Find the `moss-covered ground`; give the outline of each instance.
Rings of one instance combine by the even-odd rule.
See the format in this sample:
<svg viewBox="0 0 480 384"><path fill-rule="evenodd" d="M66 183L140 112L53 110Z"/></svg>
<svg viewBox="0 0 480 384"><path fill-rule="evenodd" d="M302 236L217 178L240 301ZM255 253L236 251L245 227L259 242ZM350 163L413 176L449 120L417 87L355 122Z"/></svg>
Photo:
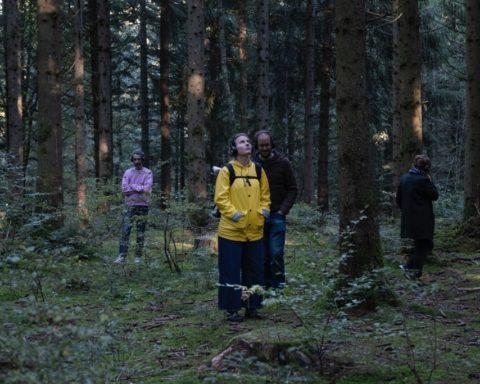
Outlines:
<svg viewBox="0 0 480 384"><path fill-rule="evenodd" d="M282 294L269 293L263 319L230 324L216 308L216 256L207 252L190 251L194 235L184 230L176 232L177 260L182 272L178 274L170 270L164 256L162 228L150 228L147 233L146 260L136 267L131 254L125 266L112 265L117 249L115 230L94 245L94 252L86 258L71 255L71 249L60 244L49 253L35 245L18 245L18 255L2 258L0 277L0 382L9 383L356 383L480 383L480 252L464 250L455 238L450 220L439 219L434 256L420 281L409 281L397 266L402 260L399 252L398 221L384 219L381 224L385 266L378 274L384 283L384 289L396 295L396 300L381 303L375 311L364 312L335 307L332 277L338 255L336 243L337 226L334 217L320 217L318 221L305 219L306 211L299 208L291 215L286 250L287 287ZM238 340L256 343L256 349L234 351L226 354L220 365L211 367L211 360Z"/></svg>

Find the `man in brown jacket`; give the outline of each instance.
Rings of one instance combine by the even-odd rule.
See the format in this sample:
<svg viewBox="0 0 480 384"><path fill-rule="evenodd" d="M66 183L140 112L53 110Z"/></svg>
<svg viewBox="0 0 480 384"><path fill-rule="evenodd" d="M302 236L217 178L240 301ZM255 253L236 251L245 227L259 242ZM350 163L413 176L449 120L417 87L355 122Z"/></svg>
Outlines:
<svg viewBox="0 0 480 384"><path fill-rule="evenodd" d="M269 131L261 130L256 133L254 143L257 152L253 160L261 165L266 173L270 188L270 196L271 202L269 218L265 220L264 236L265 284L267 288L283 288L285 284L284 255L284 251L286 227L286 217L294 203L297 193L297 187L291 163L287 158L278 153L275 149L273 138Z"/></svg>

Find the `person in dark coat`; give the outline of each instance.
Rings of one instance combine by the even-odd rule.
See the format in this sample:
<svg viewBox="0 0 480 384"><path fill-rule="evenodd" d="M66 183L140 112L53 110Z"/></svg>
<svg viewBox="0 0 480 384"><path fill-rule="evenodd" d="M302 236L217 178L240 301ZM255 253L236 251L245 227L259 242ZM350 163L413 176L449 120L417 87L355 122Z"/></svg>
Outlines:
<svg viewBox="0 0 480 384"><path fill-rule="evenodd" d="M255 147L257 151L254 160L265 170L270 188L271 205L270 210L270 216L266 219L264 229L264 256L265 264L264 268L265 276L265 285L267 288L282 289L285 284L284 252L286 229L286 218L295 201L297 193L297 186L292 166L289 160L276 151L272 137L269 131L262 130L255 133Z"/></svg>
<svg viewBox="0 0 480 384"><path fill-rule="evenodd" d="M414 248L413 252L409 254L407 262L399 267L409 272L408 277L418 278L421 276L424 263L427 255L433 248L434 226L434 216L432 202L438 199L438 192L432 181L430 174L431 160L424 154L415 156L412 168L406 174L402 175L397 189L396 200L397 204L401 210L401 238L408 238L414 240Z"/></svg>

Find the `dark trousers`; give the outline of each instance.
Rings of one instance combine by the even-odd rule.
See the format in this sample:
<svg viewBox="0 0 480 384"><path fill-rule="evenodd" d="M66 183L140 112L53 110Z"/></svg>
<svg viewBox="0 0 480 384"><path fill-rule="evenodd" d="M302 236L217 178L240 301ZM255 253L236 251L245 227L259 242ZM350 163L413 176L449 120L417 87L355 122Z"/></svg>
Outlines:
<svg viewBox="0 0 480 384"><path fill-rule="evenodd" d="M135 253L136 257L141 257L143 249L146 224L146 218L149 209L148 206L127 206L124 211L121 229L121 234L119 250L119 255L126 256L128 252L129 240L130 235L133 224L136 223L137 234L136 245L136 251Z"/></svg>
<svg viewBox="0 0 480 384"><path fill-rule="evenodd" d="M265 223L264 230L264 254L265 284L267 288L274 288L283 287L285 283L284 252L286 227L286 217L277 213L272 213Z"/></svg>
<svg viewBox="0 0 480 384"><path fill-rule="evenodd" d="M433 247L433 241L430 239L414 239L414 249L410 254L408 258L407 264L407 268L410 269L417 270L421 275L423 267L425 263L427 255L432 251Z"/></svg>
<svg viewBox="0 0 480 384"><path fill-rule="evenodd" d="M240 241L234 241L219 237L218 242L219 289L218 292L218 305L220 309L230 312L235 312L241 309L242 306L251 309L256 309L261 308L262 296L258 294L251 295L247 301L242 302L241 298L242 292L241 286L250 287L254 285L263 285L264 280L263 257L263 251L262 240L242 242Z"/></svg>

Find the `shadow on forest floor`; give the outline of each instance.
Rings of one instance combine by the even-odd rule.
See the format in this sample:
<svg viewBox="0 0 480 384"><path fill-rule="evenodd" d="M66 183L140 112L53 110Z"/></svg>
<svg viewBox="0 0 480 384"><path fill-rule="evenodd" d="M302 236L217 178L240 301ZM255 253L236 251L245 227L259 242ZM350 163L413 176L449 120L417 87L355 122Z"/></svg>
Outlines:
<svg viewBox="0 0 480 384"><path fill-rule="evenodd" d="M380 305L376 311L359 316L351 316L332 305L333 285L329 277L337 260L336 225L333 218L324 218L321 224L301 222L294 214L289 227L286 255L288 285L283 294L268 293L262 320L248 320L239 324L228 324L216 307L216 257L208 252L192 252L187 247L177 255L182 274L171 273L164 261L161 229L150 229L147 233L147 263L136 267L131 259L124 267L111 265L117 246L117 238L109 238L96 248L97 257L86 259L69 257L68 251L47 254L25 245L16 260L2 261L0 296L1 305L0 364L0 381L7 383L121 382L132 383L408 383L478 383L480 379L480 252L455 252L453 247L447 247L451 236L446 223L439 222L439 238L432 262L426 266L425 276L418 282L408 281L397 267L402 260L399 254L398 223L386 220L382 227L386 265L382 272L388 285L398 296L398 306ZM193 240L187 231L177 238L178 243L192 244Z"/></svg>

